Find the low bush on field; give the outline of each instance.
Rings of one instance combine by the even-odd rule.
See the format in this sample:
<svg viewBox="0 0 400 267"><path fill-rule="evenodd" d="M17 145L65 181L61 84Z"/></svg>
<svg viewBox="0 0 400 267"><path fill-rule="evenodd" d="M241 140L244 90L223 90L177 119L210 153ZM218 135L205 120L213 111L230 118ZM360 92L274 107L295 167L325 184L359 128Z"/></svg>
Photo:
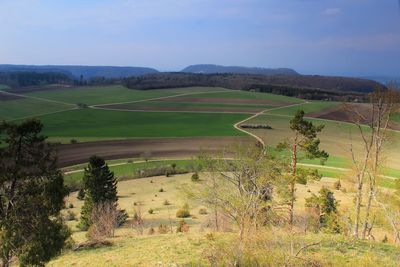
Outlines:
<svg viewBox="0 0 400 267"><path fill-rule="evenodd" d="M184 174L189 173L189 170L184 168L175 167L174 169L172 166L161 166L150 168L139 169L135 172L134 177L137 178L143 178L157 176L164 176L164 175L168 176L178 174Z"/></svg>
<svg viewBox="0 0 400 267"><path fill-rule="evenodd" d="M244 125L240 125L240 127L246 129L246 128L249 129L272 129L272 127L268 125L260 124L242 124Z"/></svg>
<svg viewBox="0 0 400 267"><path fill-rule="evenodd" d="M182 208L181 208L177 211L176 216L178 218L186 218L190 217L189 205L188 204L184 204Z"/></svg>

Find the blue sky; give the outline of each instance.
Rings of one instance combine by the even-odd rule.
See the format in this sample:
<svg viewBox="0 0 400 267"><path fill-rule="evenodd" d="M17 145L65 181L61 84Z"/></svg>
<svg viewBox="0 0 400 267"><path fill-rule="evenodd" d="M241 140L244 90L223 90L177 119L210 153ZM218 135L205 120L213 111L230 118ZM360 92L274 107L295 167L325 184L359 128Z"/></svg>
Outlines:
<svg viewBox="0 0 400 267"><path fill-rule="evenodd" d="M266 67L291 67L304 74L321 74L361 76L366 75L400 75L400 0L0 0L0 63L19 64L70 64L93 65L148 66L164 70L179 70L190 64L205 63Z"/></svg>

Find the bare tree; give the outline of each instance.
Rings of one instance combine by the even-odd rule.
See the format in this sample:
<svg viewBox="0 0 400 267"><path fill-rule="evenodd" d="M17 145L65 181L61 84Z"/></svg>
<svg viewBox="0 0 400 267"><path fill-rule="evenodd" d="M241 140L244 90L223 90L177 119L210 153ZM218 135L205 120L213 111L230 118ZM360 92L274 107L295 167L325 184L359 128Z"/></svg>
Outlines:
<svg viewBox="0 0 400 267"><path fill-rule="evenodd" d="M280 178L282 174L283 165L265 155L264 151L255 147L248 147L238 146L235 155L234 160L227 160L222 156L216 159L205 155L201 156L202 165L205 171L204 175L204 179L196 189L191 188L187 191L190 198L197 201L206 206L213 208L217 212L224 214L238 226L240 238L243 238L244 234L256 228L263 220L266 213L271 209L272 201L272 192L274 181Z"/></svg>
<svg viewBox="0 0 400 267"><path fill-rule="evenodd" d="M357 154L354 150L352 141L351 148L352 159L356 174L356 182L357 190L355 208L355 218L353 235L357 238L359 237L359 228L361 223L362 225L362 239L366 238L366 235L371 232L373 224L371 221L371 210L372 202L376 195L377 191L377 180L380 174L383 164L383 151L385 142L388 140L388 135L391 116L396 110L399 102L398 92L388 89L376 88L374 92L370 94L369 99L370 106L366 113L351 105L345 105L345 108L352 116L353 123L356 125L362 141L362 153L361 160L358 159ZM362 223L360 215L363 198L363 192L365 181L367 184L367 192L365 210L365 217Z"/></svg>
<svg viewBox="0 0 400 267"><path fill-rule="evenodd" d="M91 219L93 223L90 227L88 231L88 235L91 240L101 240L107 237L113 237L115 232L114 230L118 225L118 217L119 213L115 206L113 202L108 201L106 202L102 202L93 207L91 215Z"/></svg>

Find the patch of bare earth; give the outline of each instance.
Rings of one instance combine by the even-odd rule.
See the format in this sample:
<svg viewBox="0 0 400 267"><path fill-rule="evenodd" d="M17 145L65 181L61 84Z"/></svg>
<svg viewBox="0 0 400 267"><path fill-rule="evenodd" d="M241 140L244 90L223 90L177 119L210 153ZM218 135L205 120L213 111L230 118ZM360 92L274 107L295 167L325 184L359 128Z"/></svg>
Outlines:
<svg viewBox="0 0 400 267"><path fill-rule="evenodd" d="M353 103L349 104L341 105L334 107L330 108L316 112L313 112L306 115L309 117L318 118L338 121L349 122L351 123L357 121L361 123L366 124L370 122L372 118L371 119L372 113L372 108L370 104L360 103ZM390 122L389 128L396 130L400 130L400 123Z"/></svg>
<svg viewBox="0 0 400 267"><path fill-rule="evenodd" d="M229 152L233 149L234 145L240 143L252 144L256 141L250 137L193 137L189 138L170 138L148 139L135 139L111 141L105 141L91 142L63 145L57 145L59 164L60 167L64 167L87 162L91 155L96 155L101 156L108 160L135 157L140 157L145 153L158 158L162 157L181 158L198 156L200 152L205 151L212 153L216 153L224 150Z"/></svg>

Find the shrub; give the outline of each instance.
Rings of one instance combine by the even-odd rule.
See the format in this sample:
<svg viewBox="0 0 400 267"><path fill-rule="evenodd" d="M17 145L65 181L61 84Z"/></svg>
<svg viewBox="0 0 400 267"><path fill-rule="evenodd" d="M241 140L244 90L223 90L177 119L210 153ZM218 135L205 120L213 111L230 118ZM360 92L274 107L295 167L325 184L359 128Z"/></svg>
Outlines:
<svg viewBox="0 0 400 267"><path fill-rule="evenodd" d="M141 178L157 176L162 176L164 175L168 177L171 175L178 174L182 174L189 173L189 169L185 168L179 168L177 167L173 168L169 165L165 166L161 166L138 169L134 175L135 178Z"/></svg>
<svg viewBox="0 0 400 267"><path fill-rule="evenodd" d="M272 129L272 127L268 125L258 124L244 124L240 125L241 128L246 129L246 128L249 129Z"/></svg>
<svg viewBox="0 0 400 267"><path fill-rule="evenodd" d="M204 208L200 208L199 210L199 214L204 215L208 214L207 210Z"/></svg>
<svg viewBox="0 0 400 267"><path fill-rule="evenodd" d="M199 180L199 176L197 172L196 172L191 176L191 180L194 182L200 181Z"/></svg>
<svg viewBox="0 0 400 267"><path fill-rule="evenodd" d="M163 203L163 205L170 205L171 203L167 200L166 199Z"/></svg>
<svg viewBox="0 0 400 267"><path fill-rule="evenodd" d="M158 227L158 232L161 234L166 234L166 233L170 232L169 228L168 226L164 224L160 224Z"/></svg>
<svg viewBox="0 0 400 267"><path fill-rule="evenodd" d="M298 175L296 178L296 182L299 184L306 185L307 183L307 177L303 175Z"/></svg>
<svg viewBox="0 0 400 267"><path fill-rule="evenodd" d="M79 142L75 139L71 139L70 142L72 144L76 144Z"/></svg>
<svg viewBox="0 0 400 267"><path fill-rule="evenodd" d="M83 200L85 196L85 192L83 188L79 189L77 197L78 200Z"/></svg>
<svg viewBox="0 0 400 267"><path fill-rule="evenodd" d="M120 215L120 211L116 209L115 205L111 202L104 202L97 205L93 207L91 214L91 219L92 223L89 228L87 235L90 240L101 240L105 237L114 237L114 230L118 225L118 218Z"/></svg>
<svg viewBox="0 0 400 267"><path fill-rule="evenodd" d="M68 211L66 217L64 218L68 221L72 221L76 220L76 214L73 212L72 211Z"/></svg>
<svg viewBox="0 0 400 267"><path fill-rule="evenodd" d="M338 180L333 184L333 188L336 190L340 190L341 188L341 184L340 180Z"/></svg>
<svg viewBox="0 0 400 267"><path fill-rule="evenodd" d="M181 209L179 209L176 213L176 217L179 218L186 218L190 217L189 205L187 203L183 205Z"/></svg>
<svg viewBox="0 0 400 267"><path fill-rule="evenodd" d="M187 232L189 231L189 225L184 221L186 220L182 220L180 221L179 221L176 231L177 233L182 232L186 233Z"/></svg>
<svg viewBox="0 0 400 267"><path fill-rule="evenodd" d="M160 187L159 192L165 192L163 188L161 188Z"/></svg>
<svg viewBox="0 0 400 267"><path fill-rule="evenodd" d="M152 235L156 232L155 231L153 227L150 227L148 233L148 235Z"/></svg>
<svg viewBox="0 0 400 267"><path fill-rule="evenodd" d="M154 212L154 211L151 207L148 211L149 214L153 214Z"/></svg>
<svg viewBox="0 0 400 267"><path fill-rule="evenodd" d="M388 243L388 238L386 234L382 240L382 243Z"/></svg>
<svg viewBox="0 0 400 267"><path fill-rule="evenodd" d="M74 206L71 202L68 206L68 208L72 209L73 207L74 209Z"/></svg>

